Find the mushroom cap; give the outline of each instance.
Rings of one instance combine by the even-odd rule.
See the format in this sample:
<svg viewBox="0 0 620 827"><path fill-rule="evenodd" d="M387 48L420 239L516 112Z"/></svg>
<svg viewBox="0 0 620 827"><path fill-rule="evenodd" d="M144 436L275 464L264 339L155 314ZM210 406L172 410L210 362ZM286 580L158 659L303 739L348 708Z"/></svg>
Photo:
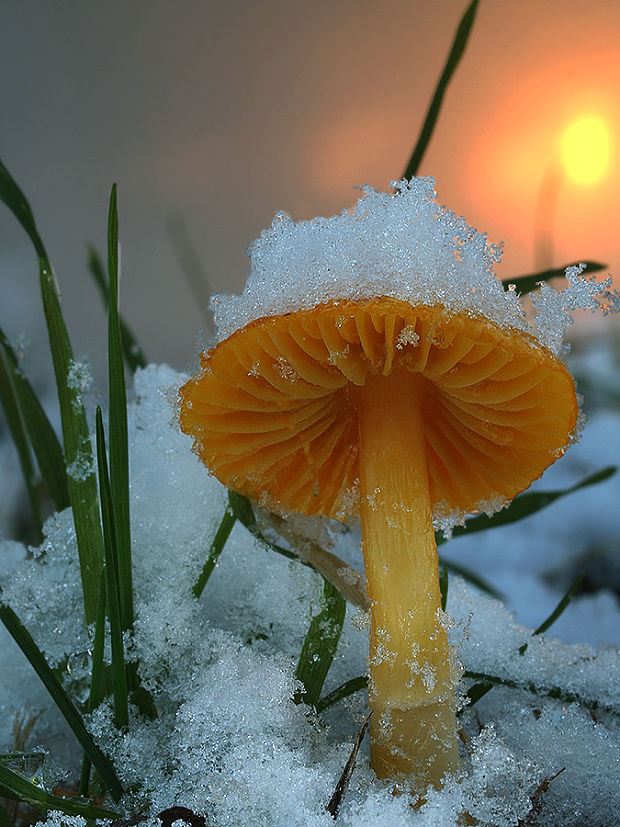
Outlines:
<svg viewBox="0 0 620 827"><path fill-rule="evenodd" d="M370 374L388 374L399 368L405 382L408 372L425 377L422 404L431 502L436 514L445 516L497 508L523 490L563 453L576 426L578 409L573 379L563 363L533 336L466 312L450 312L440 305L412 305L400 299L382 297L367 301L333 301L307 310L256 319L201 356L201 370L181 388L180 424L183 431L194 438L194 451L222 483L272 509L344 518L358 509L358 430L356 400Z"/></svg>

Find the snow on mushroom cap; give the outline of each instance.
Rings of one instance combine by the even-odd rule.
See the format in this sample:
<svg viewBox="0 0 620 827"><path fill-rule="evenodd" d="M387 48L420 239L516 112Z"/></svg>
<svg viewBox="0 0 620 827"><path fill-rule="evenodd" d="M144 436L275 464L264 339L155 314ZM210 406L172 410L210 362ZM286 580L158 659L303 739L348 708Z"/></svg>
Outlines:
<svg viewBox="0 0 620 827"><path fill-rule="evenodd" d="M610 281L599 284L579 277L579 268L569 268L569 287L563 291L546 290L537 305L539 321L533 332L514 291L505 291L493 270L501 255L501 246L489 244L486 237L453 212L437 204L433 178L416 178L392 183L397 194L379 192L363 186L363 195L355 206L333 217L294 222L284 211L277 214L272 225L250 247L251 268L243 295L218 295L212 300L219 341L254 319L309 308L337 299L363 300L385 295L414 304L441 305L451 311L482 315L501 326L532 332L557 355L562 352L562 339L573 308L596 308Z"/></svg>

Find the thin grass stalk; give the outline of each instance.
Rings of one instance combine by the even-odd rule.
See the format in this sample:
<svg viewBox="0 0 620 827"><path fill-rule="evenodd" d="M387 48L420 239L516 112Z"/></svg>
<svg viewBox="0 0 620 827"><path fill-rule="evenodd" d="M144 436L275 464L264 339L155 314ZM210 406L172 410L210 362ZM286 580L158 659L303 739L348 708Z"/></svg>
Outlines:
<svg viewBox="0 0 620 827"><path fill-rule="evenodd" d="M105 559L107 613L110 623L112 667L112 678L116 727L123 728L128 725L128 693L120 608L118 557L114 511L108 470L103 422L101 410L98 406L96 413L96 432L98 465Z"/></svg>
<svg viewBox="0 0 620 827"><path fill-rule="evenodd" d="M74 363L72 348L61 310L58 288L50 262L39 234L28 201L4 165L0 161L0 198L9 208L29 236L38 257L40 286L54 368L60 408L66 466L69 471L68 482L77 540L84 600L85 618L87 623L93 622L96 614L96 597L100 571L103 563L103 547L97 500L97 489L87 421L80 389L74 387L71 378L71 369Z"/></svg>
<svg viewBox="0 0 620 827"><path fill-rule="evenodd" d="M143 350L133 333L120 314L119 316L123 356L128 369L133 373L139 368L146 368L148 361ZM106 310L109 305L109 289L102 261L94 246L89 245L87 249L87 261L89 270L101 295Z"/></svg>
<svg viewBox="0 0 620 827"><path fill-rule="evenodd" d="M524 519L545 508L561 498L584 488L605 481L615 474L618 469L614 466L608 466L564 489L552 491L544 491L526 492L518 496L505 508L490 516L483 514L467 519L464 526L455 526L451 536L456 537L509 524ZM445 543L446 539L443 534L437 533L436 540L438 545Z"/></svg>
<svg viewBox="0 0 620 827"><path fill-rule="evenodd" d="M129 486L127 403L119 313L118 223L116 184L111 190L108 221L108 263L109 285L108 334L109 423L109 449L110 481L117 549L119 593L121 628L125 631L132 629L134 612L133 603L133 584L131 550Z"/></svg>
<svg viewBox="0 0 620 827"><path fill-rule="evenodd" d="M0 827L14 827L14 823L6 809L0 801Z"/></svg>
<svg viewBox="0 0 620 827"><path fill-rule="evenodd" d="M68 798L62 798L49 793L38 786L17 774L7 767L0 765L0 794L7 798L27 803L34 809L41 813L45 814L51 811L59 811L70 816L83 816L89 825L95 825L96 821L102 819L110 820L118 817L118 813Z"/></svg>
<svg viewBox="0 0 620 827"><path fill-rule="evenodd" d="M0 590L0 618L46 688L55 704L93 764L114 801L118 801L125 792L118 778L113 765L94 742L91 736L86 729L80 714L55 673L49 666L44 656L13 610L6 604L2 602Z"/></svg>
<svg viewBox="0 0 620 827"><path fill-rule="evenodd" d="M404 178L409 179L417 174L420 165L429 143L437 121L445 93L455 71L462 57L471 32L478 3L478 0L473 0L469 5L463 15L456 32L448 57L444 66L426 114L421 131L412 154L403 174Z"/></svg>
<svg viewBox="0 0 620 827"><path fill-rule="evenodd" d="M31 385L23 373L19 361L4 332L0 328L0 351L3 355L10 374L13 387L17 398L25 429L42 477L55 508L59 511L69 507L70 501L63 451L55 431L50 422Z"/></svg>
<svg viewBox="0 0 620 827"><path fill-rule="evenodd" d="M346 612L346 602L336 587L328 579L323 579L322 609L313 617L301 651L296 670L295 676L304 686L303 690L296 693L293 699L297 704L301 702L314 706L318 703L323 685L334 657L341 634Z"/></svg>
<svg viewBox="0 0 620 827"><path fill-rule="evenodd" d="M95 624L94 637L92 655L91 682L87 708L89 713L93 712L103 699L104 646L105 642L106 598L106 578L104 569L101 574L100 588L98 597L97 616ZM83 759L78 791L80 795L87 795L88 791L92 762L85 752Z"/></svg>
<svg viewBox="0 0 620 827"><path fill-rule="evenodd" d="M41 543L43 539L43 511L38 489L38 477L32 458L29 441L26 432L16 393L4 355L0 349L0 400L4 409L8 427L16 449L27 493L31 511L33 528L37 543Z"/></svg>
<svg viewBox="0 0 620 827"><path fill-rule="evenodd" d="M225 545L236 522L236 518L232 511L230 504L227 504L225 511L215 536L210 546L206 561L198 578L191 591L198 600L200 598L209 579L215 567Z"/></svg>
<svg viewBox="0 0 620 827"><path fill-rule="evenodd" d="M509 289L510 285L514 285L520 295L524 295L538 288L540 282L546 282L552 279L565 276L565 272L568 267L580 263L586 264L583 273L587 274L606 269L609 265L594 261L587 261L581 260L571 264L567 264L560 267L549 269L535 273L503 279L502 282L505 290Z"/></svg>

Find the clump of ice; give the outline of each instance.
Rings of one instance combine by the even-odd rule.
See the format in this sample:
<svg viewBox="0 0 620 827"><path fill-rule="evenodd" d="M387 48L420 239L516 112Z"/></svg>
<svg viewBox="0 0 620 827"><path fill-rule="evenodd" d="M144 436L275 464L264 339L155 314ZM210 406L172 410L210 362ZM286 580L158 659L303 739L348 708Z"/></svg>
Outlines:
<svg viewBox="0 0 620 827"><path fill-rule="evenodd" d="M603 305L618 301L609 291L609 282L582 281L573 267L569 275L569 287L559 292L546 288L537 303L538 323L533 331L514 290L505 291L493 270L501 255L501 246L494 244L455 213L438 204L432 177L391 182L397 193L383 193L366 186L357 205L333 217L294 222L286 212L277 213L273 223L249 248L251 266L243 295L218 295L212 300L219 341L256 318L306 309L335 300L363 300L386 295L416 304L442 305L450 311L481 315L504 327L511 327L534 333L553 351L559 354L570 311L578 307L597 307L603 294Z"/></svg>

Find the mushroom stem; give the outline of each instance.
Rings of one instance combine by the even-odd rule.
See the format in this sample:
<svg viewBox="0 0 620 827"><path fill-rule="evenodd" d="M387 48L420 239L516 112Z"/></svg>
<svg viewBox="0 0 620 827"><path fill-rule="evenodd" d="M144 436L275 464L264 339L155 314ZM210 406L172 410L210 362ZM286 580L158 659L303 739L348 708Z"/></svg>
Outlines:
<svg viewBox="0 0 620 827"><path fill-rule="evenodd" d="M415 789L422 792L430 783L438 787L443 775L458 768L454 690L451 678L449 643L439 618L440 600L437 552L431 513L423 415L423 398L428 386L421 376L397 367L390 375L368 375L366 383L357 393L360 446L360 507L362 543L371 608L370 649L371 764L378 777L410 776Z"/></svg>

